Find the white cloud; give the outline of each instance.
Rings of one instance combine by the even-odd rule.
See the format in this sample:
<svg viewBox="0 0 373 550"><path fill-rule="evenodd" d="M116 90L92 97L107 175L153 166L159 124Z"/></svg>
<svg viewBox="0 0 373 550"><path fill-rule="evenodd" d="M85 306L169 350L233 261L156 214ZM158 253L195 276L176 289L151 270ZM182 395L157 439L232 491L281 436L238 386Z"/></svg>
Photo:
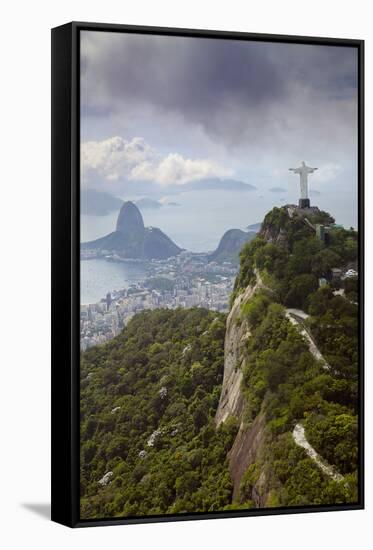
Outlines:
<svg viewBox="0 0 373 550"><path fill-rule="evenodd" d="M81 169L83 181L88 182L94 175L110 181L117 180L123 177L129 177L133 168L140 164L145 162L150 158L154 157L155 153L145 141L141 138L134 138L129 142L120 137L116 136L105 140L84 142L81 145Z"/></svg>
<svg viewBox="0 0 373 550"><path fill-rule="evenodd" d="M325 183L333 180L342 172L342 168L340 165L333 163L328 163L319 167L312 177L315 183Z"/></svg>
<svg viewBox="0 0 373 550"><path fill-rule="evenodd" d="M186 158L177 153L171 153L163 156L154 149L142 138L136 137L129 141L125 140L121 137L117 136L104 140L83 142L81 146L81 170L83 183L88 185L97 178L111 182L123 179L155 182L162 186L175 185L182 185L188 182L211 177L222 177L230 175L228 171L209 159L194 159Z"/></svg>

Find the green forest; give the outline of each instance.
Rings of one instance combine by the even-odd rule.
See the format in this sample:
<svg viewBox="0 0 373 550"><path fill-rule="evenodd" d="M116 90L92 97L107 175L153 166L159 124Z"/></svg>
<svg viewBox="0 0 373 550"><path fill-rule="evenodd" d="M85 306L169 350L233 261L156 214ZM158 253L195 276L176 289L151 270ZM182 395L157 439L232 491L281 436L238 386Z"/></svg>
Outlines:
<svg viewBox="0 0 373 550"><path fill-rule="evenodd" d="M292 506L356 502L357 498L357 376L351 360L344 356L344 362L349 364L344 368L325 370L324 365L314 359L299 332L284 316L284 307L273 299L269 293L261 292L243 310L241 314L249 319L252 333L247 350L247 359L244 372L243 389L246 405L243 419L249 426L260 412L266 417L265 440L259 457L255 463L250 465L241 482L239 502L244 505L251 497L253 489L261 474L265 476L265 482L260 488L265 506ZM338 482L323 474L319 468L293 440L291 432L298 421L303 421L307 438L316 451L344 476L344 482ZM340 296L324 303L328 315L333 315L335 305L332 300L344 300ZM310 307L320 299L319 293L326 294L322 289L312 297ZM333 356L325 356L335 364L339 361L333 348ZM345 322L353 324L354 318L346 311ZM356 338L356 334L349 339L347 347L353 348ZM311 323L319 323L322 318L315 314Z"/></svg>
<svg viewBox="0 0 373 550"><path fill-rule="evenodd" d="M246 399L245 420L249 425L260 411L264 412L267 421L266 440L259 462L250 466L242 481L241 502L245 501L260 473L265 471L267 480L263 490L267 495L266 506L280 506L357 502L358 424L358 334L357 277L336 282L331 279L331 270L357 260L357 232L337 227L330 232L330 239L327 245L317 238L311 227L298 217L290 218L283 209L274 208L265 218L260 235L241 250L241 266L231 301L248 285L256 282L255 268L259 271L266 288L262 290L242 308L242 316L247 318L252 334L248 346L243 388ZM323 458L344 476L344 483L339 483L327 477L292 439L291 431L298 421L303 423L308 441ZM310 315L304 324L327 362L328 368L314 358L299 331L285 318L285 307L300 309ZM333 219L326 212L319 212L316 218L309 217L313 223L334 223ZM269 243L263 236L267 233L284 238ZM319 278L325 278L326 284L319 287ZM344 295L337 294L342 288Z"/></svg>
<svg viewBox="0 0 373 550"><path fill-rule="evenodd" d="M136 315L120 335L104 346L92 348L81 356L81 517L86 518L161 514L221 510L230 503L232 487L227 465L227 454L232 444L237 428L236 422L232 421L215 430L213 419L219 399L224 365L224 348L225 316L202 309L181 309L173 311L163 310L148 311ZM99 481L107 472L112 472L112 482L100 486Z"/></svg>
<svg viewBox="0 0 373 550"><path fill-rule="evenodd" d="M322 211L310 217L308 226L299 216L289 217L284 208L274 208L265 218L259 235L243 247L231 304L249 285L255 286L259 274L263 284L251 299L241 306L239 323L247 323L251 331L244 350L245 359L241 389L244 399L243 418L231 417L216 429L214 418L220 399L224 368L225 315L202 309L155 310L140 313L133 317L121 334L105 345L92 348L81 354L81 515L82 519L218 511L264 506L272 507L351 503L358 500L358 289L357 278L333 279L333 269L346 267L357 261L358 233L336 226L330 215ZM232 500L233 486L229 468L229 454L240 425L249 430L259 415L265 418L265 427L259 452L242 477L238 497ZM295 424L303 425L308 442L344 479L338 481L325 474L294 440L292 434ZM325 361L315 359L304 337L286 315L287 307L304 311L303 328L311 335ZM331 227L327 244L316 236L311 224L324 223Z"/></svg>

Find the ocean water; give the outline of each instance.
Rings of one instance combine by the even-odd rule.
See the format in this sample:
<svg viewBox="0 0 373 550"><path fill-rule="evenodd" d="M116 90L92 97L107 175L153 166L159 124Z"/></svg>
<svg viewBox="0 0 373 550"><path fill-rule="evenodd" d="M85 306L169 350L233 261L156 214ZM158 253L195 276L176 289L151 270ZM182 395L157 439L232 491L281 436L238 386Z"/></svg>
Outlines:
<svg viewBox="0 0 373 550"><path fill-rule="evenodd" d="M80 302L82 304L96 303L106 296L107 291L117 290L127 288L133 283L143 280L146 276L146 265L138 262L115 263L106 261L102 259L94 259L90 260L85 260L80 262L80 280L81 278L80 293L81 297Z"/></svg>

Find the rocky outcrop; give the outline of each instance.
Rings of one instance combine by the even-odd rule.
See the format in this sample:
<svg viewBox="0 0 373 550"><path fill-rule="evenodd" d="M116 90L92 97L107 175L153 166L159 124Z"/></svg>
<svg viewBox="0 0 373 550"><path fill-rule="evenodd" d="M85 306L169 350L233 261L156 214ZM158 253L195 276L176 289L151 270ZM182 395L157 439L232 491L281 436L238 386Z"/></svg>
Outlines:
<svg viewBox="0 0 373 550"><path fill-rule="evenodd" d="M250 335L249 327L247 321L241 319L241 309L244 304L247 303L257 290L258 286L257 284L253 286L248 286L244 292L236 297L227 319L224 349L224 373L222 389L219 404L216 412L215 419L217 427L231 415L239 417L241 413L243 404L243 397L241 393L242 370L244 365L245 358L244 351L245 345Z"/></svg>
<svg viewBox="0 0 373 550"><path fill-rule="evenodd" d="M261 230L260 234L268 243L272 243L286 248L287 242L286 232L283 228L277 229L271 226L267 226Z"/></svg>
<svg viewBox="0 0 373 550"><path fill-rule="evenodd" d="M140 233L144 231L144 225L142 216L139 210L135 204L130 201L126 201L123 205L119 213L116 227L116 231L125 234L125 235L133 233Z"/></svg>
<svg viewBox="0 0 373 550"><path fill-rule="evenodd" d="M226 326L224 363L224 375L221 395L215 418L217 427L231 416L236 417L239 422L239 429L232 447L229 453L229 468L233 483L233 500L237 500L239 496L239 489L242 477L249 465L255 461L263 440L265 421L264 413L259 414L251 425L247 426L243 419L243 413L245 402L242 392L241 385L246 358L245 352L248 340L251 336L250 328L246 319L242 317L241 311L243 306L250 301L257 292L264 287L262 280L257 274L255 285L250 285L240 294L236 298L227 319ZM258 501L256 505L260 506L264 503Z"/></svg>
<svg viewBox="0 0 373 550"><path fill-rule="evenodd" d="M232 500L235 501L239 500L240 494L240 484L243 476L249 465L255 462L259 454L264 441L265 415L261 412L255 419L250 427L246 426L242 421L233 445L229 453L229 468L233 484L233 491ZM255 503L259 508L265 504L266 495L264 491L258 491L253 495ZM259 484L264 485L263 476Z"/></svg>
<svg viewBox="0 0 373 550"><path fill-rule="evenodd" d="M175 244L172 240L159 229L151 227L145 228L142 216L136 205L129 201L123 204L119 214L115 231L99 239L81 244L81 249L87 249L94 250L99 254L115 253L122 258L147 260L152 259L167 259L180 253L182 249Z"/></svg>
<svg viewBox="0 0 373 550"><path fill-rule="evenodd" d="M221 395L215 418L217 427L231 416L237 417L239 424L239 429L232 447L229 453L229 468L233 484L233 500L239 500L239 490L242 477L250 464L254 463L264 440L265 417L263 413L259 414L250 426L246 425L243 418L245 400L241 389L241 385L246 358L245 350L249 339L251 335L250 328L246 319L242 317L241 311L243 306L250 301L257 291L264 288L261 278L257 275L255 284L247 287L244 292L238 295L233 304L227 319L225 341L224 375ZM259 491L254 500L257 506L263 506L263 492Z"/></svg>

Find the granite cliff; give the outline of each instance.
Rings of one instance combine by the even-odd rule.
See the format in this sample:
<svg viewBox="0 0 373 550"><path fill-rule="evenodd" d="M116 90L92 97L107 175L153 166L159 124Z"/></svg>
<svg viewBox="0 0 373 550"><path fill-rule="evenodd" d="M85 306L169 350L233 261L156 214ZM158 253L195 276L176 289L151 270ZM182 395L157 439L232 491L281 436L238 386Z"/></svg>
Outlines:
<svg viewBox="0 0 373 550"><path fill-rule="evenodd" d="M142 216L138 208L133 202L127 201L123 205L119 213L115 231L99 239L81 244L81 248L94 250L100 253L110 252L117 254L122 258L131 259L166 259L180 253L182 249L175 244L167 235L157 228L149 227L145 227Z"/></svg>

